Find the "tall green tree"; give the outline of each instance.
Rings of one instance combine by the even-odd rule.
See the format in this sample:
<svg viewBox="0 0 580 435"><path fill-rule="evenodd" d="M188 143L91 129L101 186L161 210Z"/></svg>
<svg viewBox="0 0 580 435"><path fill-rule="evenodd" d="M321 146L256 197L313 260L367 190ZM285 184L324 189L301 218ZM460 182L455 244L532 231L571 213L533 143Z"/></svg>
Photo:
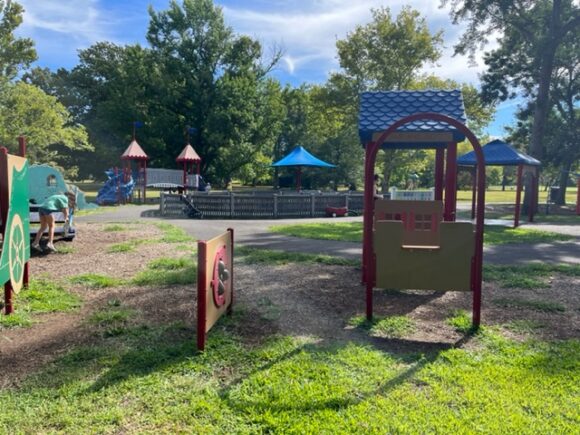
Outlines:
<svg viewBox="0 0 580 435"><path fill-rule="evenodd" d="M0 143L7 144L12 152L16 152L14 139L20 135L26 136L28 144L27 151L27 156L32 163L44 163L54 165L65 169L68 176L75 176L77 169L69 154L70 150L91 150L84 127L71 123L70 115L64 106L54 97L47 95L40 88L20 82L15 84L9 84L7 90L0 95Z"/></svg>
<svg viewBox="0 0 580 435"><path fill-rule="evenodd" d="M22 22L22 16L24 11L21 5L15 2L0 0L0 83L14 79L20 71L28 67L37 57L33 41L29 38L20 38L15 36L14 32L19 27Z"/></svg>
<svg viewBox="0 0 580 435"><path fill-rule="evenodd" d="M542 160L544 150L543 143L547 117L550 112L550 91L553 85L553 76L557 51L568 38L578 38L578 31L580 24L580 6L573 0L465 0L442 0L442 5L450 5L454 24L465 20L469 25L455 48L456 53L469 53L473 56L476 51L486 46L490 36L496 32L500 33L498 49L492 51L485 59L488 69L483 75L484 92L488 97L504 99L514 96L523 91L533 103L533 121L530 139L529 153Z"/></svg>
<svg viewBox="0 0 580 435"><path fill-rule="evenodd" d="M441 31L432 33L419 11L405 7L395 19L388 8L380 8L372 11L373 21L363 26L357 26L355 30L347 35L346 39L337 41L338 56L342 70L331 77L329 85L337 87L348 94L347 98L350 103L348 108L352 125L356 125L358 109L358 96L360 92L371 90L397 90L409 88L420 76L421 69L426 65L435 62L440 58L443 40ZM420 170L419 163L426 157L424 152L408 152L397 150L388 150L383 152L381 167L385 187L389 186L393 172L403 162L416 161L413 170ZM360 154L360 146L351 131L353 155Z"/></svg>

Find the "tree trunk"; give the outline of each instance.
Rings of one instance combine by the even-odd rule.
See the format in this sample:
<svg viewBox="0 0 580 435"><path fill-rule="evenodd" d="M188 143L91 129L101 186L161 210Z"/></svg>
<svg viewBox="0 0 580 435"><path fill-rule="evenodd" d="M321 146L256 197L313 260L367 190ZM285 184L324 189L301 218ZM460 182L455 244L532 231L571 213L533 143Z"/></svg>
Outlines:
<svg viewBox="0 0 580 435"><path fill-rule="evenodd" d="M566 205L566 191L569 178L570 172L572 165L572 161L569 161L562 166L562 171L559 178L559 190L558 195L555 202L558 205Z"/></svg>
<svg viewBox="0 0 580 435"><path fill-rule="evenodd" d="M550 107L549 94L555 55L560 39L558 36L560 30L561 12L561 0L554 0L549 28L544 47L542 51L538 87L538 93L535 104L534 115L529 151L530 155L540 160L543 158L543 140L546 121ZM528 213L528 208L532 201L531 193L532 193L531 185L527 181L526 186L523 208L524 213Z"/></svg>

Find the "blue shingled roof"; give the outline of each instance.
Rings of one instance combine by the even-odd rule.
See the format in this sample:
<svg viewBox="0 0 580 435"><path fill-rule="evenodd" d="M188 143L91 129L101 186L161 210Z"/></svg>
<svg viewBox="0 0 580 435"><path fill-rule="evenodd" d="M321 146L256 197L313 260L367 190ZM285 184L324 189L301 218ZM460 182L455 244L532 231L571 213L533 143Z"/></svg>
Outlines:
<svg viewBox="0 0 580 435"><path fill-rule="evenodd" d="M277 162L271 165L275 167L286 166L306 166L329 167L335 167L335 165L330 164L323 161L315 157L302 147L302 146L298 146L293 149L289 154Z"/></svg>
<svg viewBox="0 0 580 435"><path fill-rule="evenodd" d="M483 146L482 149L484 156L485 164L488 166L510 166L524 164L522 165L540 166L541 162L534 158L524 153L517 150L512 146L500 140L495 140ZM474 151L471 151L459 157L457 161L459 165L466 166L472 166L476 165L476 159Z"/></svg>
<svg viewBox="0 0 580 435"><path fill-rule="evenodd" d="M460 90L422 90L420 91L395 91L365 92L361 94L359 118L359 134L363 145L371 140L374 133L381 132L385 130L398 120L412 114L430 112L449 116L465 124L466 120L462 97ZM428 120L419 120L400 127L397 131L404 132L452 132L456 141L463 141L466 137L454 128L445 123Z"/></svg>

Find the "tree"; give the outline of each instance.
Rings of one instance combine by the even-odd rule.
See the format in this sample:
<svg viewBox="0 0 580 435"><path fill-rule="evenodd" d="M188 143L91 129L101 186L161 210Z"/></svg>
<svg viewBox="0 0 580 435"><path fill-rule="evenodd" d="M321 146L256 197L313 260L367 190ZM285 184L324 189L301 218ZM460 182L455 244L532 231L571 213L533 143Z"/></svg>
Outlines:
<svg viewBox="0 0 580 435"><path fill-rule="evenodd" d="M28 67L32 62L36 60L36 54L33 41L28 38L19 38L15 37L14 32L18 26L22 23L22 18L23 10L22 6L15 2L0 0L0 83L14 79L21 70Z"/></svg>
<svg viewBox="0 0 580 435"><path fill-rule="evenodd" d="M16 136L25 135L28 143L27 156L32 163L45 163L67 168L67 175L75 175L74 161L68 160L68 150L91 150L84 127L71 124L70 115L62 104L58 102L56 98L48 95L35 86L20 82L15 84L9 84L7 90L0 95L0 143L7 144L14 144ZM9 146L12 152L16 152L15 146Z"/></svg>
<svg viewBox="0 0 580 435"><path fill-rule="evenodd" d="M346 39L337 41L338 56L345 75L355 81L359 91L368 90L382 90L403 89L416 78L421 68L426 64L436 62L440 57L443 40L441 31L432 35L425 20L418 11L405 6L394 21L388 8L381 8L372 10L372 21L364 26L357 26L354 31L348 34Z"/></svg>
<svg viewBox="0 0 580 435"><path fill-rule="evenodd" d="M418 78L422 67L439 59L441 55L442 40L442 32L431 33L424 18L417 11L407 7L402 9L394 21L388 8L381 8L372 11L373 21L365 26L359 26L352 32L348 34L346 39L337 41L337 46L340 63L343 71L331 77L330 84L339 86L343 91L349 93L348 99L352 102L349 109L352 124L356 125L358 109L358 96L360 92L371 90L394 90L407 88ZM383 153L382 169L384 180L384 185L388 187L394 167L403 160L408 161L410 157L416 157L420 160L424 157L424 153L409 153L398 150L388 150Z"/></svg>
<svg viewBox="0 0 580 435"><path fill-rule="evenodd" d="M468 21L468 27L455 49L456 53L470 53L472 57L476 50L482 48L487 44L489 36L500 31L499 48L491 52L485 59L488 69L483 76L485 96L503 99L514 96L514 90L522 89L533 102L533 120L529 150L530 154L539 159L543 157L543 140L547 118L550 111L550 90L553 84L553 74L557 50L572 35L577 38L577 32L580 25L580 8L571 0L507 0L442 0L442 5L450 4L453 22Z"/></svg>

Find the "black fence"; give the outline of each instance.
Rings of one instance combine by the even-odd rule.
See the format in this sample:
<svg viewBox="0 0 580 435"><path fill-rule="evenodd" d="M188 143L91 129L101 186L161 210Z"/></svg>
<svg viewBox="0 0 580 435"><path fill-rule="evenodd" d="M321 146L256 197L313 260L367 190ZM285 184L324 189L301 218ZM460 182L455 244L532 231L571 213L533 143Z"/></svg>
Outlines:
<svg viewBox="0 0 580 435"><path fill-rule="evenodd" d="M187 217L188 209L184 200L188 201L191 205L200 212L204 218L218 218L265 219L290 218L325 217L327 208L340 208L345 207L353 214L362 214L363 208L363 193L317 193L283 194L261 193L257 194L209 193L195 193L189 194L183 198L180 194L161 193L160 200L160 212L162 216L175 217Z"/></svg>

